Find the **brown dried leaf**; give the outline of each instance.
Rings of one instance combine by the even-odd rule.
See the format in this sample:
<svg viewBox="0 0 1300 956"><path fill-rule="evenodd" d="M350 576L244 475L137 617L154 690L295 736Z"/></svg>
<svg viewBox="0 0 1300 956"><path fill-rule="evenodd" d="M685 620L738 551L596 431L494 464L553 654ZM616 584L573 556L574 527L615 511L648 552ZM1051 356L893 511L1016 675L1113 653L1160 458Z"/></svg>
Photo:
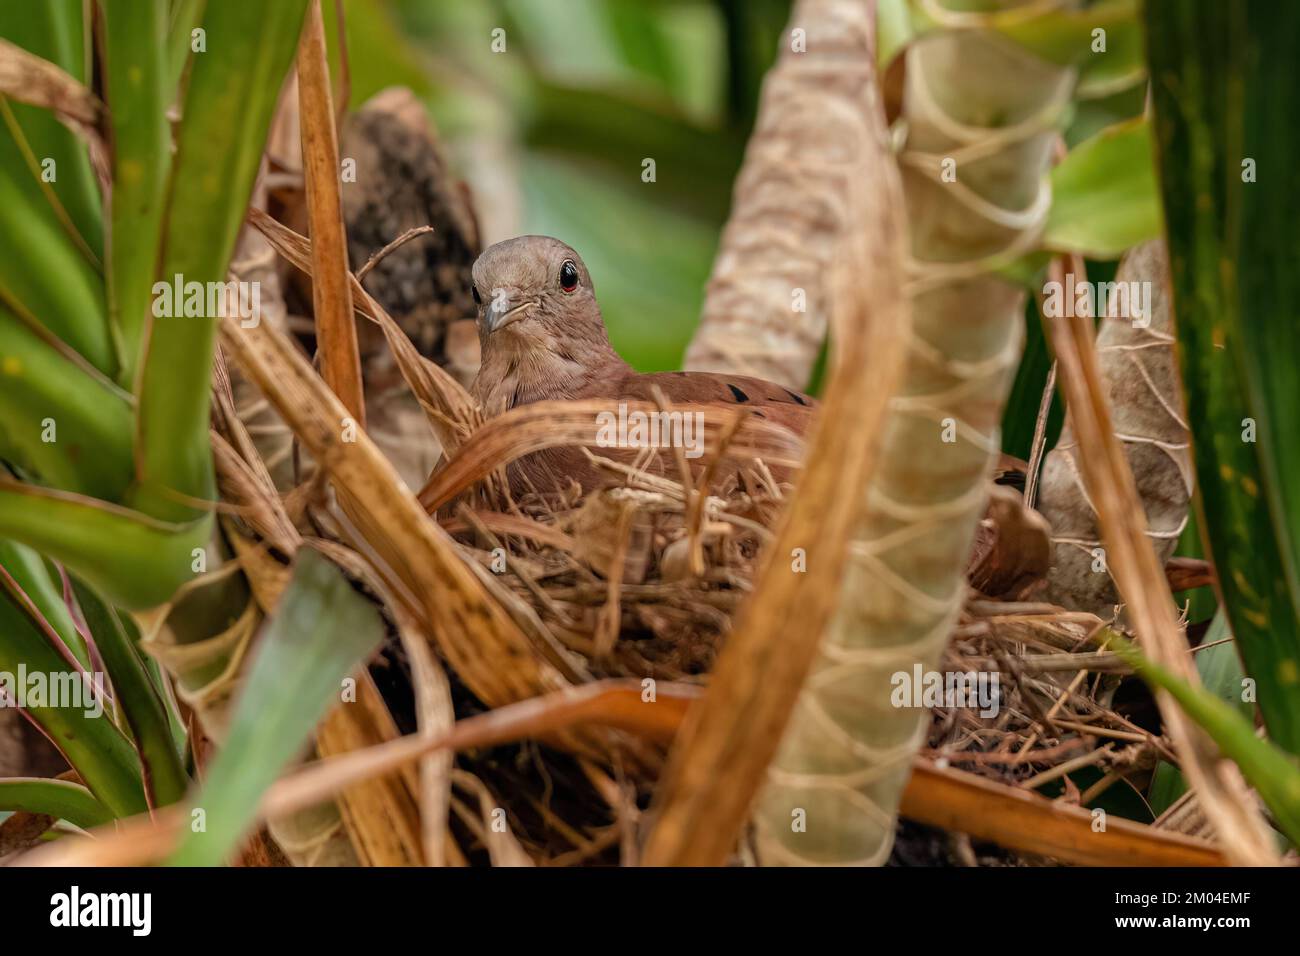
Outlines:
<svg viewBox="0 0 1300 956"><path fill-rule="evenodd" d="M903 795L900 812L908 818L935 827L956 831L1027 853L1052 857L1069 864L1093 866L1154 866L1199 867L1228 865L1226 858L1211 844L1112 816L1103 831L1096 831L1090 810L1047 800L1022 789L1008 786L968 773L938 766L919 758Z"/></svg>
<svg viewBox="0 0 1300 956"><path fill-rule="evenodd" d="M339 157L322 13L320 0L310 0L297 55L299 106L308 216L312 243L313 304L319 357L324 379L347 407L358 425L365 426L365 406L356 329L353 313L339 170Z"/></svg>
<svg viewBox="0 0 1300 956"><path fill-rule="evenodd" d="M56 65L35 55L7 40L0 39L0 93L11 97L18 101L51 111L80 135L98 137L98 128L105 114L104 104L85 86Z"/></svg>

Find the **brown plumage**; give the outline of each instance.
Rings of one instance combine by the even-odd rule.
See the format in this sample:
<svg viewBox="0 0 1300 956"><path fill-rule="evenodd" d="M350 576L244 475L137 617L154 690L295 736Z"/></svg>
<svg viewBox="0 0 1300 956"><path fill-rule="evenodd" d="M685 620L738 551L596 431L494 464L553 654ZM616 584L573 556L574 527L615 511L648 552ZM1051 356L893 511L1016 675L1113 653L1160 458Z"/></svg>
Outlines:
<svg viewBox="0 0 1300 956"><path fill-rule="evenodd" d="M811 421L816 402L807 396L752 377L699 372L637 373L611 347L588 272L578 253L557 239L541 236L524 236L492 245L473 265L473 295L477 304L482 363L471 391L490 416L523 404L552 399L609 399L613 402L653 402L656 385L671 405L698 404L746 407L801 436ZM557 448L524 457L509 472L514 490L557 490L576 480L586 491L613 482L609 476L591 467L581 449ZM665 454L656 469L663 472ZM694 463L702 467L708 455Z"/></svg>

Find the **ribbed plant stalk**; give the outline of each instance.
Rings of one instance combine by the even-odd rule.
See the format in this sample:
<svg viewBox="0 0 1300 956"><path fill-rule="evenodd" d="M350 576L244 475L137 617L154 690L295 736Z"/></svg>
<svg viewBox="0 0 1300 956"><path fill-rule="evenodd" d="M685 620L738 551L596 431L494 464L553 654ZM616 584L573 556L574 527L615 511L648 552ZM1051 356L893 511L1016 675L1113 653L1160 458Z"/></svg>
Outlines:
<svg viewBox="0 0 1300 956"><path fill-rule="evenodd" d="M999 421L1022 345L1024 289L999 277L994 270L1033 247L1049 208L1046 174L1060 116L1073 91L1074 69L1046 63L1006 39L980 28L929 32L908 51L902 116L907 130L899 158L911 227L910 295L914 320L904 384L892 402L878 469L865 489L864 518L854 537L838 611L826 634L756 808L757 848L763 864L874 865L885 862L892 846L898 801L925 731L928 710L895 704L895 675L934 670L966 593L965 567L999 445Z"/></svg>
<svg viewBox="0 0 1300 956"><path fill-rule="evenodd" d="M733 207L714 262L699 323L686 357L687 369L722 370L758 376L793 388L805 388L826 334L829 314L829 271L845 230L846 189L840 172L855 161L856 124L845 120L863 99L861 44L862 0L799 0L792 12L776 62L764 81L758 116L734 190Z"/></svg>

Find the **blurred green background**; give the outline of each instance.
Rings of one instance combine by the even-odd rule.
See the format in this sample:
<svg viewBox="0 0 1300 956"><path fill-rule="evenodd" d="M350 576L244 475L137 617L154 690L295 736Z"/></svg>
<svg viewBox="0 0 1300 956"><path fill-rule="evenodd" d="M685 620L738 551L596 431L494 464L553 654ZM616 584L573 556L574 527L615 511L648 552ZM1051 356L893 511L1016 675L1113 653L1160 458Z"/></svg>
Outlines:
<svg viewBox="0 0 1300 956"><path fill-rule="evenodd" d="M407 85L425 102L457 171L472 188L486 244L526 232L558 236L578 250L590 268L614 346L640 370L676 369L697 321L706 283L757 104L763 74L773 61L791 0L349 0L345 3L352 107L389 85ZM643 160L655 160L655 182L642 182ZM494 40L504 37L505 52L493 52Z"/></svg>

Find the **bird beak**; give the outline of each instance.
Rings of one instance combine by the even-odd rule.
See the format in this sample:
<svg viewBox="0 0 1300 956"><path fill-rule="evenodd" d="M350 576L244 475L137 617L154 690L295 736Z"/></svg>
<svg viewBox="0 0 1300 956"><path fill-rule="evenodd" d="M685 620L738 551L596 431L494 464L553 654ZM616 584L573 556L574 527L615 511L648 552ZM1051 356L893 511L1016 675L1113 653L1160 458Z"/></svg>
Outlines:
<svg viewBox="0 0 1300 956"><path fill-rule="evenodd" d="M489 333L495 333L503 328L524 318L534 308L539 304L535 301L528 301L504 312L499 312L492 308L485 310Z"/></svg>

